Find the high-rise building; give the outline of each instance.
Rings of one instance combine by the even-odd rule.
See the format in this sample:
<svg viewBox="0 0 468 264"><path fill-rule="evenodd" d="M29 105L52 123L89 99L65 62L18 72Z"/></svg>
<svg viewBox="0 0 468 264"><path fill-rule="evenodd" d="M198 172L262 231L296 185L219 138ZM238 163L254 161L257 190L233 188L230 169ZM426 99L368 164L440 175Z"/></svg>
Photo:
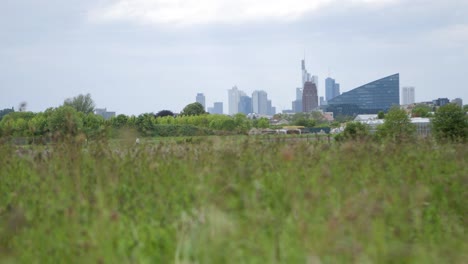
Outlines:
<svg viewBox="0 0 468 264"><path fill-rule="evenodd" d="M341 94L340 91L340 85L339 83L335 83L334 92L334 97L339 96Z"/></svg>
<svg viewBox="0 0 468 264"><path fill-rule="evenodd" d="M292 112L295 113L301 113L302 111L302 99L298 100L296 100L292 102Z"/></svg>
<svg viewBox="0 0 468 264"><path fill-rule="evenodd" d="M221 102L214 102L214 103L213 107L208 107L208 112L211 114L223 114L223 103Z"/></svg>
<svg viewBox="0 0 468 264"><path fill-rule="evenodd" d="M403 87L402 90L402 105L407 105L415 103L415 88L413 87Z"/></svg>
<svg viewBox="0 0 468 264"><path fill-rule="evenodd" d="M338 83L336 83L335 79L329 77L325 79L325 99L326 101L330 100L339 95L340 95L340 84Z"/></svg>
<svg viewBox="0 0 468 264"><path fill-rule="evenodd" d="M309 72L308 74L306 67L305 66L305 60L304 58L301 62L302 74L302 84L303 86L305 82L310 81L311 81L311 77Z"/></svg>
<svg viewBox="0 0 468 264"><path fill-rule="evenodd" d="M322 106L326 105L326 102L323 96L320 96L319 98L320 106Z"/></svg>
<svg viewBox="0 0 468 264"><path fill-rule="evenodd" d="M319 86L318 81L318 76L314 75L310 78L310 81L316 85L317 89L318 89Z"/></svg>
<svg viewBox="0 0 468 264"><path fill-rule="evenodd" d="M252 98L246 95L242 95L240 98L239 105L238 110L239 108L239 113L243 113L247 115L248 114L253 113L252 102Z"/></svg>
<svg viewBox="0 0 468 264"><path fill-rule="evenodd" d="M317 88L315 84L315 83L309 81L304 84L302 103L302 111L305 112L311 112L317 108L318 106L318 101Z"/></svg>
<svg viewBox="0 0 468 264"><path fill-rule="evenodd" d="M328 101L333 98L336 96L334 96L335 86L335 80L332 78L329 77L325 79L325 97L326 101Z"/></svg>
<svg viewBox="0 0 468 264"><path fill-rule="evenodd" d="M221 102L214 102L214 104L213 109L215 114L223 114L223 103Z"/></svg>
<svg viewBox="0 0 468 264"><path fill-rule="evenodd" d="M261 91L255 90L252 95L252 99L253 113L254 113L262 115L268 115L268 101L267 94L265 91Z"/></svg>
<svg viewBox="0 0 468 264"><path fill-rule="evenodd" d="M303 88L296 88L296 100L302 100L302 96Z"/></svg>
<svg viewBox="0 0 468 264"><path fill-rule="evenodd" d="M334 112L334 116L343 115L353 116L359 114L376 114L380 111L387 111L394 105L399 105L400 98L399 93L399 75L398 73L369 83L342 94L328 101L327 112Z"/></svg>
<svg viewBox="0 0 468 264"><path fill-rule="evenodd" d="M205 110L206 108L205 101L205 97L203 93L197 93L196 100L196 102L200 103L203 107Z"/></svg>
<svg viewBox="0 0 468 264"><path fill-rule="evenodd" d="M232 89L228 90L228 95L229 109L228 113L229 115L233 115L239 112L238 106L239 106L240 97L243 92L238 89L235 85Z"/></svg>

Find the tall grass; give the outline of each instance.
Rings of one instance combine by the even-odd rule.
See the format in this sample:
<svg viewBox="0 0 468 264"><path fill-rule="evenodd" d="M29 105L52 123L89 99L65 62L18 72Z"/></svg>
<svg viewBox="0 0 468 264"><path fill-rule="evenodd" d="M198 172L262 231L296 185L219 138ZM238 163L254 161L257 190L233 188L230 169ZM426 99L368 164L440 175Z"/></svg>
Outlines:
<svg viewBox="0 0 468 264"><path fill-rule="evenodd" d="M45 148L20 148L2 144L0 151L0 262L21 263L466 263L468 259L468 244L466 237L468 202L468 149L466 144L438 145L428 142L403 145L349 142L334 144L323 142L292 141L280 142L250 139L226 140L217 137L193 142L160 141L152 144L89 142L87 146L80 144L59 144Z"/></svg>

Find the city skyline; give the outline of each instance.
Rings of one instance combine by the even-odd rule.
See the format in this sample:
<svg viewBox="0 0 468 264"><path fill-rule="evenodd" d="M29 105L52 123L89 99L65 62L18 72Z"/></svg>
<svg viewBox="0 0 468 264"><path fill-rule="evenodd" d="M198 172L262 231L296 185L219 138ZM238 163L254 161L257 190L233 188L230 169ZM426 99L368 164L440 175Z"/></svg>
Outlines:
<svg viewBox="0 0 468 264"><path fill-rule="evenodd" d="M0 108L17 108L23 102L27 103L27 110L37 112L61 105L65 99L90 92L98 108L104 108L127 115L154 112L164 109L179 112L188 104L194 102L194 95L202 91L206 97L206 106L212 106L215 101L227 103L226 90L235 85L246 91L265 90L278 111L292 108L296 87L302 86L298 61L305 58L307 70L311 77L318 76L318 96L325 96L325 78L329 76L339 81L341 93L392 73L399 72L401 86L413 86L418 90L417 101L430 101L437 98L459 98L468 103L468 90L464 86L465 71L468 67L468 2L452 0L443 1L375 0L323 0L311 1L299 0L243 1L221 0L217 1L191 0L169 2L144 0L126 1L120 0L98 1L85 0L71 3L49 0L41 1L26 0L0 2L0 33L5 41L0 42L0 68L2 72L0 80Z"/></svg>

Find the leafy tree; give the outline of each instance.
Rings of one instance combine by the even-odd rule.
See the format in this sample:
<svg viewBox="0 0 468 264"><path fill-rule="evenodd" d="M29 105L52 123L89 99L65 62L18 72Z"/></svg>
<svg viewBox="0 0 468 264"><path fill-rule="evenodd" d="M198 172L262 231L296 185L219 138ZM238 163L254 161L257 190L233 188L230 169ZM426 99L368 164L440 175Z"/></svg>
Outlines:
<svg viewBox="0 0 468 264"><path fill-rule="evenodd" d="M448 104L439 108L435 114L435 117L431 120L434 136L440 141L466 141L468 134L468 118L466 114L461 107L454 104Z"/></svg>
<svg viewBox="0 0 468 264"><path fill-rule="evenodd" d="M8 114L15 111L14 110L13 108L5 108L7 109L0 110L0 119L1 121L3 117Z"/></svg>
<svg viewBox="0 0 468 264"><path fill-rule="evenodd" d="M81 112L85 114L89 114L94 112L95 104L91 97L92 96L88 93L89 94L83 95L81 94L75 97L67 99L64 102L64 106L68 106L73 107L76 111Z"/></svg>
<svg viewBox="0 0 468 264"><path fill-rule="evenodd" d="M128 117L127 116L123 114L120 114L115 117L112 117L110 120L110 122L113 128L121 128L127 125L128 119Z"/></svg>
<svg viewBox="0 0 468 264"><path fill-rule="evenodd" d="M64 135L77 135L83 126L83 122L78 113L73 107L69 106L62 106L53 110L47 120L48 125L48 129L52 132L58 132Z"/></svg>
<svg viewBox="0 0 468 264"><path fill-rule="evenodd" d="M430 117L431 115L430 113L432 110L430 106L423 104L417 104L412 110L412 117Z"/></svg>
<svg viewBox="0 0 468 264"><path fill-rule="evenodd" d="M468 112L468 104L463 106L463 110L465 113Z"/></svg>
<svg viewBox="0 0 468 264"><path fill-rule="evenodd" d="M316 121L313 118L311 113L297 113L293 115L292 120L291 120L293 125L300 126L309 127L313 127L316 125Z"/></svg>
<svg viewBox="0 0 468 264"><path fill-rule="evenodd" d="M257 128L268 128L270 126L270 122L269 122L268 118L262 117L263 118L259 118L257 122Z"/></svg>
<svg viewBox="0 0 468 264"><path fill-rule="evenodd" d="M377 118L380 119L384 119L385 117L385 113L383 111L379 111L378 114Z"/></svg>
<svg viewBox="0 0 468 264"><path fill-rule="evenodd" d="M360 122L351 122L347 123L345 128L343 132L343 135L345 139L350 139L354 140L359 139L363 139L367 137L369 137L370 133L369 127L367 125Z"/></svg>
<svg viewBox="0 0 468 264"><path fill-rule="evenodd" d="M161 117L172 116L173 118L174 114L172 111L168 110L162 110L158 112L155 116L156 118Z"/></svg>
<svg viewBox="0 0 468 264"><path fill-rule="evenodd" d="M378 135L382 138L390 139L399 142L411 139L414 137L416 129L415 125L411 123L411 121L407 114L405 110L403 110L396 106L391 108L384 118L385 122L381 125L377 127L377 131Z"/></svg>
<svg viewBox="0 0 468 264"><path fill-rule="evenodd" d="M186 106L180 114L184 116L199 115L206 114L203 105L197 102L193 103L192 103Z"/></svg>

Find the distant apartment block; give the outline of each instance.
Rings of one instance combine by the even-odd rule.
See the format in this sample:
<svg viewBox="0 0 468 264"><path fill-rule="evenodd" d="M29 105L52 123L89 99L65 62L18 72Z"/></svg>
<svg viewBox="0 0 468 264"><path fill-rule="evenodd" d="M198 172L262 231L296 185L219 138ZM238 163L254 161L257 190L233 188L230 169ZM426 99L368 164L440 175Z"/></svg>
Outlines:
<svg viewBox="0 0 468 264"><path fill-rule="evenodd" d="M407 105L414 104L415 102L415 88L413 87L403 87L402 90L402 100L401 104L403 105Z"/></svg>
<svg viewBox="0 0 468 264"><path fill-rule="evenodd" d="M111 119L109 118L115 117L116 113L117 112L110 112L106 110L108 109L104 108L96 108L94 112L96 115L100 115L101 116L106 120Z"/></svg>
<svg viewBox="0 0 468 264"><path fill-rule="evenodd" d="M205 110L206 108L205 99L206 99L203 93L197 93L196 100L196 102L200 103L203 107Z"/></svg>

